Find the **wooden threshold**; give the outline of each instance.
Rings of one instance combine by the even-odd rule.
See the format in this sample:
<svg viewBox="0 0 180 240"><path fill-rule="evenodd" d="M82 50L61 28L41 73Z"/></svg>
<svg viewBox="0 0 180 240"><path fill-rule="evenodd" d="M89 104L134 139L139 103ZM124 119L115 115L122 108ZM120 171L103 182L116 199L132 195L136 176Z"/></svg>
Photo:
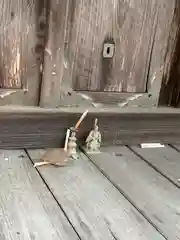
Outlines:
<svg viewBox="0 0 180 240"><path fill-rule="evenodd" d="M102 136L104 146L110 145L133 144L138 144L144 142L159 142L173 144L180 143L180 109L158 108L159 109L153 108L148 109L144 108L96 108L90 108L88 115L82 124L78 133L78 140L83 142L93 124L95 118L99 118L99 125ZM63 146L66 129L74 125L85 108L68 108L48 109L29 107L9 107L0 107L0 148L3 149L35 148L54 147Z"/></svg>

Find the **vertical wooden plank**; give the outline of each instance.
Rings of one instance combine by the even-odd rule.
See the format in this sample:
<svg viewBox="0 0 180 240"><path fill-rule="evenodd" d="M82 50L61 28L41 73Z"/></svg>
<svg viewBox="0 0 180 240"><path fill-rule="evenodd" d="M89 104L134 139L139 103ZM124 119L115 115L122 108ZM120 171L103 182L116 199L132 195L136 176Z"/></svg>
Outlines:
<svg viewBox="0 0 180 240"><path fill-rule="evenodd" d="M35 62L33 53L34 53L35 46L36 42L35 41L36 37L35 33L36 29L36 5L34 0L26 1L18 0L15 4L15 2L11 0L6 1L1 1L0 4L1 11L0 18L0 38L1 54L0 58L1 70L1 88L21 88L24 80L32 69L31 69Z"/></svg>
<svg viewBox="0 0 180 240"><path fill-rule="evenodd" d="M36 55L35 50L37 42L36 29L36 7L37 1L33 0L17 0L19 1L8 0L6 1L2 0L0 3L0 46L1 50L0 55L0 88L7 89L23 89L22 93L13 94L16 95L12 97L7 97L6 105L10 102L16 104L20 103L24 105L37 105L38 101L39 89L39 66L36 61ZM3 104L3 100L1 99L0 104ZM27 92L26 94L23 92Z"/></svg>
<svg viewBox="0 0 180 240"><path fill-rule="evenodd" d="M152 52L150 61L149 65L148 82L148 88L150 93L152 93L152 98L159 100L159 96L161 88L162 83L162 90L160 98L162 105L162 100L163 96L168 94L169 89L167 88L168 91L165 91L163 95L164 88L169 80L169 77L171 73L171 67L174 62L174 52L176 45L177 41L177 37L179 26L179 22L180 4L179 0L175 0L171 1L161 0L163 1L159 1L159 12L158 17L157 26L154 38L154 42L152 46ZM168 98L170 98L170 94L169 96Z"/></svg>
<svg viewBox="0 0 180 240"><path fill-rule="evenodd" d="M23 8L22 1L18 0L16 3L13 1L10 0L6 1L1 1L0 4L1 13L0 16L0 46L1 50L0 59L1 72L0 81L0 88L21 88L22 83L20 73L20 66L22 63L22 56L23 40L26 36L27 25L22 24L22 20L25 16L29 19L29 15L28 8L26 14Z"/></svg>
<svg viewBox="0 0 180 240"><path fill-rule="evenodd" d="M180 187L180 181L179 183L180 175L180 153L174 149L168 146L167 147L158 149L144 149L137 147L132 147L133 150L138 154L148 163L163 175L173 182L176 185Z"/></svg>
<svg viewBox="0 0 180 240"><path fill-rule="evenodd" d="M180 1L176 0L175 4L175 8L174 12L173 21L171 25L171 30L169 36L168 47L165 60L166 62L166 67L163 78L161 91L160 94L160 104L163 105L167 105L175 107L179 106L180 102L180 87L179 83L180 73L179 69L180 61L180 9Z"/></svg>
<svg viewBox="0 0 180 240"><path fill-rule="evenodd" d="M53 105L59 101L61 94L63 88L62 82L63 72L66 67L65 56L64 58L65 50L65 43L67 28L69 9L69 0L59 0L55 1L51 0L49 6L49 14L48 39L47 43L45 47L44 64L43 75L43 79L41 93L41 99L40 103L42 107L46 105L50 106Z"/></svg>

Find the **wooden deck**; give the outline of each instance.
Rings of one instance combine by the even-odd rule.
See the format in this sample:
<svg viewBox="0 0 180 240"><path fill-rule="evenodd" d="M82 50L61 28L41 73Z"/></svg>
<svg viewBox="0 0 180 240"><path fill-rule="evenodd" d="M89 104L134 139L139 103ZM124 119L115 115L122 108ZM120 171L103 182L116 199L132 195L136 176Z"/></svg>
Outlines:
<svg viewBox="0 0 180 240"><path fill-rule="evenodd" d="M80 153L80 158L67 167L60 168L48 167L34 168L33 163L37 161L43 153L43 150L0 150L1 163L0 170L0 239L5 240L79 240L77 239L87 240L161 240L165 239L176 240L180 239L180 180L180 146L172 146L168 145L164 148L154 149L143 149L137 146L131 146L103 147L101 154L88 156L84 153Z"/></svg>

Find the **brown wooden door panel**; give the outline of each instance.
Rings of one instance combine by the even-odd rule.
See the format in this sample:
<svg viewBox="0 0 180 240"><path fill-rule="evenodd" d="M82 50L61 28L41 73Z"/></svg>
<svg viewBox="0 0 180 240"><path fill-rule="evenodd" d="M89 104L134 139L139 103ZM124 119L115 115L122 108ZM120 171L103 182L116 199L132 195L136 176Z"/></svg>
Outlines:
<svg viewBox="0 0 180 240"><path fill-rule="evenodd" d="M155 28L156 15L158 7L158 4L153 1L131 1L131 2L115 0L85 0L77 3L75 16L73 20L73 36L76 36L74 41L71 42L71 46L74 51L73 84L74 90L99 91L133 92L146 92L147 71L149 58L153 35ZM103 59L102 55L103 43L106 38L114 39L115 45L115 56L111 59Z"/></svg>
<svg viewBox="0 0 180 240"><path fill-rule="evenodd" d="M39 100L39 81L40 65L37 61L36 55L35 51L37 42L37 36L36 32L37 28L37 17L36 12L37 0L2 0L0 3L0 71L0 105L12 104L19 105L37 105Z"/></svg>
<svg viewBox="0 0 180 240"><path fill-rule="evenodd" d="M40 101L40 105L44 107L71 106L81 106L85 102L79 94L84 93L85 97L89 97L93 96L87 104L92 105L92 101L96 104L96 96L100 96L103 103L105 98L109 101L109 95L114 94L113 97L121 105L122 95L125 100L125 107L132 99L143 98L140 105L144 106L144 98L148 105L157 105L162 80L170 70L175 40L171 41L171 36L176 36L177 31L174 27L177 23L175 15L176 0L172 2L165 0L160 1L156 0L93 0L58 0L51 1L49 7L48 34L44 57L44 62L42 88ZM102 60L103 41L108 38L113 39L115 43L115 54L112 60Z"/></svg>

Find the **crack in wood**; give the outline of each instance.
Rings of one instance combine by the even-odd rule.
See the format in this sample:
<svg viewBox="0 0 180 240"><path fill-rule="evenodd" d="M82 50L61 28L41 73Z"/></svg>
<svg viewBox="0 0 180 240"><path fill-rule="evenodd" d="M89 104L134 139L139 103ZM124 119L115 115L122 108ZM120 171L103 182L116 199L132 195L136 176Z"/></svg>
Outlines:
<svg viewBox="0 0 180 240"><path fill-rule="evenodd" d="M111 227L111 225L108 219L106 218L104 218L104 220L107 226L110 233L114 240L120 240L120 237L119 239L113 231Z"/></svg>
<svg viewBox="0 0 180 240"><path fill-rule="evenodd" d="M81 240L81 238L78 232L77 232L75 227L70 220L61 204L60 204L52 190L49 186L46 181L43 177L43 176L40 171L36 168L35 168L38 174L42 180L48 190L51 194L57 204L62 211L65 217L69 223L76 234L79 240ZM27 156L31 162L32 164L33 166L34 164L34 162L27 150L27 149L24 148L24 151Z"/></svg>
<svg viewBox="0 0 180 240"><path fill-rule="evenodd" d="M129 196L118 186L113 182L112 181L106 173L100 168L99 167L92 159L91 156L88 155L85 150L82 146L79 146L81 150L87 157L91 162L101 173L110 183L111 181L111 183L124 197L140 214L145 218L143 219L146 219L156 230L157 231L166 239L168 239L166 235L157 227L154 223L144 212L145 211L141 211L141 210ZM106 218L105 221L107 224L107 226L109 222ZM128 145L127 147L131 150L131 149ZM134 152L133 149L132 152ZM141 158L142 160L142 157Z"/></svg>

